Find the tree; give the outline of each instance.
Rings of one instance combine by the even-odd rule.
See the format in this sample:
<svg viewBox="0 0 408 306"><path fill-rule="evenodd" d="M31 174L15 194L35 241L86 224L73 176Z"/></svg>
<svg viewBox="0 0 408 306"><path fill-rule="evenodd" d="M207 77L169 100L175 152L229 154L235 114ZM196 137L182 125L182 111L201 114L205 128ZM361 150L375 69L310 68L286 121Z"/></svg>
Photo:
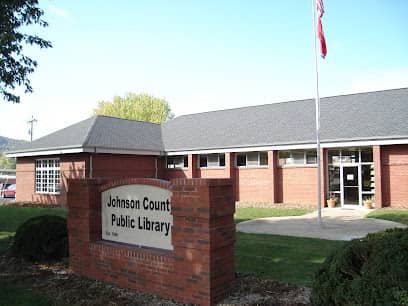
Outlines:
<svg viewBox="0 0 408 306"><path fill-rule="evenodd" d="M16 167L15 159L7 157L3 152L0 157L0 169L15 169Z"/></svg>
<svg viewBox="0 0 408 306"><path fill-rule="evenodd" d="M129 93L123 97L115 96L111 102L105 101L99 102L97 108L94 109L94 114L99 115L106 115L120 118L150 122L155 123L161 123L174 117L174 116L167 101L145 94L139 94Z"/></svg>
<svg viewBox="0 0 408 306"><path fill-rule="evenodd" d="M23 86L25 89L25 93L33 92L28 75L32 73L37 65L38 62L23 54L23 46L30 45L35 45L41 48L47 48L52 47L51 42L43 39L36 35L22 33L21 29L26 26L33 25L38 25L45 28L48 24L40 18L44 13L38 6L38 0L0 0L0 94L4 100L16 103L20 103L20 97L13 92L17 86Z"/></svg>

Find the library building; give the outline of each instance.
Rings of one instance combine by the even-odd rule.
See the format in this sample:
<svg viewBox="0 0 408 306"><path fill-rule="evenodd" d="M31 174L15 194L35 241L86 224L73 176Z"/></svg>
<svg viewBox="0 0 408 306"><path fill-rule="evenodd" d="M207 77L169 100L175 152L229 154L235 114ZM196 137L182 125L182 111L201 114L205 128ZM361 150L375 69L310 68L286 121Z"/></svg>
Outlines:
<svg viewBox="0 0 408 306"><path fill-rule="evenodd" d="M307 207L317 207L317 165L315 119L315 103L313 99L309 99L178 116L162 124L158 124L100 116L94 116L9 151L7 155L17 159L16 174L16 200L51 204L67 205L67 179L72 178L153 178L165 180L176 178L227 178L232 181L235 201L267 204L272 206L277 203L292 203ZM363 207L364 200L371 199L376 207L408 208L408 88L327 97L321 99L320 155L321 161L321 190L322 206L330 198L335 198L337 207L354 208Z"/></svg>

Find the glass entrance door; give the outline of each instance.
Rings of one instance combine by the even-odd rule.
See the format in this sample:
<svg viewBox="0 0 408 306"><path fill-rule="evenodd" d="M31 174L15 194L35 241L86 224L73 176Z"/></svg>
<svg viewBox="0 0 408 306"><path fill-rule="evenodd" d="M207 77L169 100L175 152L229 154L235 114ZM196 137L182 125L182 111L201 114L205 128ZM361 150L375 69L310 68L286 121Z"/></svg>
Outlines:
<svg viewBox="0 0 408 306"><path fill-rule="evenodd" d="M359 183L358 166L343 166L342 184L343 186L343 205L359 206Z"/></svg>

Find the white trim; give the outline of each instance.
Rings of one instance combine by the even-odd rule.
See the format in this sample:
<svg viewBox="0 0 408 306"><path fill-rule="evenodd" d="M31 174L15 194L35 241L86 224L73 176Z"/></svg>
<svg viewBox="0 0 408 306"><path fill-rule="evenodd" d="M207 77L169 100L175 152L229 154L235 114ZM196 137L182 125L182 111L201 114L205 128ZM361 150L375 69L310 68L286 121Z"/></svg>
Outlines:
<svg viewBox="0 0 408 306"><path fill-rule="evenodd" d="M316 148L316 145L310 144L303 144L301 145L278 146L267 146L245 147L241 147L222 149L195 150L187 151L180 151L166 152L166 155L170 156L175 155L186 155L190 154L197 155L202 154L225 153L232 153L230 152L238 153L264 151L280 150L287 149Z"/></svg>
<svg viewBox="0 0 408 306"><path fill-rule="evenodd" d="M169 156L194 154L192 155L219 153L242 152L262 151L308 149L316 149L316 144L294 144L290 145L279 145L265 146L243 147L238 147L219 149L186 150L184 151L171 151L167 152L149 151L126 149L105 148L83 147L61 149L49 150L44 149L44 150L24 152L6 153L6 157L20 157L29 156L54 155L86 152L103 153L120 154L143 155L153 155L158 156L165 155ZM379 140L354 141L321 143L321 148L329 148L362 146L387 145L408 144L408 138L403 138L399 139Z"/></svg>
<svg viewBox="0 0 408 306"><path fill-rule="evenodd" d="M136 150L128 149L103 148L85 147L79 147L77 148L73 148L50 150L45 150L25 152L7 153L6 154L7 157L14 157L35 156L58 155L64 154L81 153L85 152L90 153L98 153L119 154L142 155L150 155L159 156L163 154L161 152L153 151Z"/></svg>
<svg viewBox="0 0 408 306"><path fill-rule="evenodd" d="M201 154L224 153L236 152L239 153L244 152L261 151L286 150L309 149L316 149L316 144L295 144L291 145L279 145L265 146L243 147L238 147L219 149L186 150L184 151L171 151L164 153L169 156L178 155L186 155L190 154L197 155ZM353 147L357 147L379 145L389 145L404 144L408 144L408 138L402 139L378 140L355 141L339 142L333 142L321 143L321 148Z"/></svg>
<svg viewBox="0 0 408 306"><path fill-rule="evenodd" d="M6 153L7 158L8 157L16 157L33 156L52 155L68 154L72 153L76 153L87 152L82 148L73 148L71 149L49 150L37 151L26 152Z"/></svg>
<svg viewBox="0 0 408 306"><path fill-rule="evenodd" d="M154 151L125 149L105 148L93 148L95 149L91 152L97 153L101 153L118 154L122 154L141 155L150 155L159 156L163 155L162 152Z"/></svg>
<svg viewBox="0 0 408 306"><path fill-rule="evenodd" d="M327 143L320 145L324 148L348 147L352 147L357 146L362 147L366 146L381 145L391 145L404 144L408 144L408 139L391 139L389 140L375 140L359 141L339 142Z"/></svg>

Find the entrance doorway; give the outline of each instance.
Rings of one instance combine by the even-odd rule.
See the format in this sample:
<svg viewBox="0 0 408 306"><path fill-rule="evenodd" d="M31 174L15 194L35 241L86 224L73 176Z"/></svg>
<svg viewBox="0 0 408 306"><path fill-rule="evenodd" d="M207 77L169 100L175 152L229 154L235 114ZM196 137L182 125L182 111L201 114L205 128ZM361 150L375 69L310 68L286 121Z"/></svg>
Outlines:
<svg viewBox="0 0 408 306"><path fill-rule="evenodd" d="M343 206L359 206L360 204L359 196L360 184L358 166L342 166L343 170L342 181L342 202Z"/></svg>
<svg viewBox="0 0 408 306"><path fill-rule="evenodd" d="M374 166L373 159L372 148L363 147L361 148L338 148L328 149L327 153L328 163L328 196L336 198L338 207L339 206L350 208L357 208L362 206L364 199L371 198L375 195Z"/></svg>

